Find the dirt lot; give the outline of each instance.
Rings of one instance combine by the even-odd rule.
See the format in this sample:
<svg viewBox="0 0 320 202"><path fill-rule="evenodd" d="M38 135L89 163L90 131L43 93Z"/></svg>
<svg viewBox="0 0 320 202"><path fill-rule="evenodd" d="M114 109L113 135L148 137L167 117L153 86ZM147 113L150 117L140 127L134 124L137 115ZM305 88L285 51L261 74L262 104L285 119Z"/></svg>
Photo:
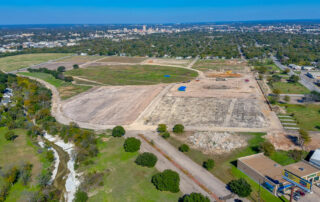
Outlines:
<svg viewBox="0 0 320 202"><path fill-rule="evenodd" d="M58 61L59 62L64 62L76 64L80 64L96 60L101 59L104 57L102 56L71 56L73 57L63 59Z"/></svg>
<svg viewBox="0 0 320 202"><path fill-rule="evenodd" d="M65 116L73 120L82 122L106 125L126 125L132 123L149 104L158 93L163 89L164 85L155 85L153 86L125 86L99 87L81 94L65 101L62 105L62 110Z"/></svg>
<svg viewBox="0 0 320 202"><path fill-rule="evenodd" d="M121 63L140 63L145 60L147 59L144 57L124 57L116 56L112 56L110 57L106 57L98 61L100 62L104 62Z"/></svg>
<svg viewBox="0 0 320 202"><path fill-rule="evenodd" d="M151 58L153 59L148 59L143 62L143 64L158 65L171 66L169 65L176 66L180 66L185 67L189 65L192 60L188 60L182 59L184 60L170 59L171 58L166 59L156 58Z"/></svg>
<svg viewBox="0 0 320 202"><path fill-rule="evenodd" d="M66 67L67 70L71 70L72 69L74 64L82 65L81 64L83 63L79 63L65 62L50 62L46 63L40 66L51 70L55 70L59 67L62 66Z"/></svg>
<svg viewBox="0 0 320 202"><path fill-rule="evenodd" d="M235 59L225 60L219 59L217 60L199 60L194 66L194 68L205 72L210 71L226 71L230 70L234 72L243 72L248 70L248 65L246 61Z"/></svg>

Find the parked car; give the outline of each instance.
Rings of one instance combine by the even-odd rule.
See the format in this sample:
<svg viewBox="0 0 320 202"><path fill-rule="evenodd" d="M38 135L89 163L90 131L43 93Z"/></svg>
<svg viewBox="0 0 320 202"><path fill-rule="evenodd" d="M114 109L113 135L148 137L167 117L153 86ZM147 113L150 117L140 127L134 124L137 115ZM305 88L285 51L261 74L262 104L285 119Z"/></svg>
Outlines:
<svg viewBox="0 0 320 202"><path fill-rule="evenodd" d="M300 195L301 196L305 196L305 193L303 191L299 190L297 191Z"/></svg>
<svg viewBox="0 0 320 202"><path fill-rule="evenodd" d="M320 188L320 183L316 183L315 185Z"/></svg>

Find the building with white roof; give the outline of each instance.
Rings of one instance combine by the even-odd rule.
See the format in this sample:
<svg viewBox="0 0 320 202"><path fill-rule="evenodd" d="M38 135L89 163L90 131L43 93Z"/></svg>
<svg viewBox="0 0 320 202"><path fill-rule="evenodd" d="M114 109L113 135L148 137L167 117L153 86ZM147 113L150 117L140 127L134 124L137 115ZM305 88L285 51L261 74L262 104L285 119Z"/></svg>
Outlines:
<svg viewBox="0 0 320 202"><path fill-rule="evenodd" d="M319 169L320 167L320 149L316 149L310 159L309 162L314 165L318 167Z"/></svg>

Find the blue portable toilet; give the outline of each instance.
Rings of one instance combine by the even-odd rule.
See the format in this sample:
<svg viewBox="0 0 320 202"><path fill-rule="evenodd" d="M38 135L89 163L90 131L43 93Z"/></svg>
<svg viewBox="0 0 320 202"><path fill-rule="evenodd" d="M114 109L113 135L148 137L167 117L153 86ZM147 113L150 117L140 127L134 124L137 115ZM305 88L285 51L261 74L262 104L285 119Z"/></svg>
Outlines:
<svg viewBox="0 0 320 202"><path fill-rule="evenodd" d="M169 75L164 75L164 77L168 78L172 76Z"/></svg>
<svg viewBox="0 0 320 202"><path fill-rule="evenodd" d="M186 91L186 86L180 86L178 89L178 91Z"/></svg>

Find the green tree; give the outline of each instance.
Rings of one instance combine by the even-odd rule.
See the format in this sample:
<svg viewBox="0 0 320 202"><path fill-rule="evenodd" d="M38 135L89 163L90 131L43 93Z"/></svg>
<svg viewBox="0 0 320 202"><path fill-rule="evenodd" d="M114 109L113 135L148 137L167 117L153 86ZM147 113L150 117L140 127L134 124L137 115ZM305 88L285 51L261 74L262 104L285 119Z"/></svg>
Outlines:
<svg viewBox="0 0 320 202"><path fill-rule="evenodd" d="M284 99L286 102L290 102L290 96L286 95L284 98Z"/></svg>
<svg viewBox="0 0 320 202"><path fill-rule="evenodd" d="M74 202L84 202L88 201L88 196L86 192L80 190L76 190L78 191L76 192Z"/></svg>
<svg viewBox="0 0 320 202"><path fill-rule="evenodd" d="M57 69L58 72L65 72L66 68L63 66L59 66Z"/></svg>
<svg viewBox="0 0 320 202"><path fill-rule="evenodd" d="M179 201L184 202L210 202L210 199L209 198L205 196L200 193L190 193L192 194L187 194L182 197Z"/></svg>
<svg viewBox="0 0 320 202"><path fill-rule="evenodd" d="M188 145L184 144L183 144L179 147L179 151L184 152L188 152L190 149Z"/></svg>
<svg viewBox="0 0 320 202"><path fill-rule="evenodd" d="M275 148L272 143L268 142L270 141L266 141L261 143L259 149L260 147L261 152L262 150L266 156L270 156L275 152Z"/></svg>
<svg viewBox="0 0 320 202"><path fill-rule="evenodd" d="M304 149L304 145L309 143L311 140L311 138L308 132L302 129L300 129L299 132L299 143L303 151Z"/></svg>
<svg viewBox="0 0 320 202"><path fill-rule="evenodd" d="M78 64L74 64L73 67L73 69L79 69L79 65Z"/></svg>
<svg viewBox="0 0 320 202"><path fill-rule="evenodd" d="M245 197L249 196L252 191L251 186L244 178L241 178L237 180L233 180L228 183L228 187L230 188L231 192L235 193L236 194L241 197Z"/></svg>
<svg viewBox="0 0 320 202"><path fill-rule="evenodd" d="M157 161L157 157L153 154L148 152L143 152L145 153L140 154L135 161L136 164L147 167L154 167Z"/></svg>
<svg viewBox="0 0 320 202"><path fill-rule="evenodd" d="M121 126L117 126L113 128L112 132L112 136L115 137L121 137L125 135L125 129Z"/></svg>
<svg viewBox="0 0 320 202"><path fill-rule="evenodd" d="M164 124L159 124L157 130L157 132L162 133L167 131L167 126Z"/></svg>
<svg viewBox="0 0 320 202"><path fill-rule="evenodd" d="M5 133L5 139L8 141L12 141L14 140L19 136L15 135L14 131L9 131Z"/></svg>
<svg viewBox="0 0 320 202"><path fill-rule="evenodd" d="M290 75L289 82L296 83L300 80L300 77L296 75L292 75L291 77Z"/></svg>
<svg viewBox="0 0 320 202"><path fill-rule="evenodd" d="M161 132L161 136L165 139L169 138L170 137L170 133L167 131L162 133Z"/></svg>
<svg viewBox="0 0 320 202"><path fill-rule="evenodd" d="M215 164L214 160L212 159L208 159L208 160L203 162L203 167L207 169L208 170L214 169L213 168Z"/></svg>
<svg viewBox="0 0 320 202"><path fill-rule="evenodd" d="M49 160L47 161L53 162L55 158L54 156L54 152L51 150L50 150L46 152L46 158Z"/></svg>
<svg viewBox="0 0 320 202"><path fill-rule="evenodd" d="M128 152L135 152L139 150L140 148L141 142L140 140L133 137L129 137L131 138L127 138L125 141L123 146L125 151Z"/></svg>
<svg viewBox="0 0 320 202"><path fill-rule="evenodd" d="M180 179L178 173L175 172L167 169L168 170L164 170L162 173L158 173L153 176L151 182L152 180L152 182L158 190L163 191L169 191L175 193L179 192L180 191L179 187Z"/></svg>
<svg viewBox="0 0 320 202"><path fill-rule="evenodd" d="M176 124L173 128L173 132L176 133L183 133L184 131L184 126L181 124Z"/></svg>

